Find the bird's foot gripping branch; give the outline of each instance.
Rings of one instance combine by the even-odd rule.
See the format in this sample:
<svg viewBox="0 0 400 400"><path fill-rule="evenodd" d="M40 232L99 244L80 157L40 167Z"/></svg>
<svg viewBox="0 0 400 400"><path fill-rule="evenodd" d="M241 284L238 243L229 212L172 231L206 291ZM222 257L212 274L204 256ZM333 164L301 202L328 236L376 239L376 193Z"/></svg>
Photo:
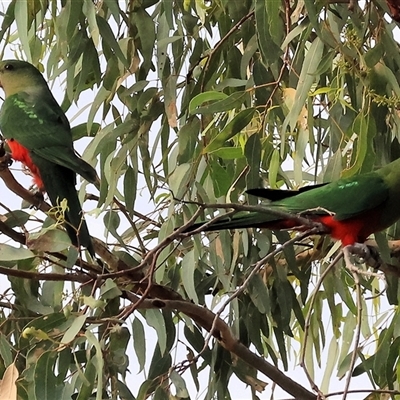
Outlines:
<svg viewBox="0 0 400 400"><path fill-rule="evenodd" d="M352 245L348 245L343 248L343 252L347 266L354 264L349 257L349 254L355 255L359 256L364 263L369 266L375 269L380 269L383 263L378 250L374 247L368 245L364 243L355 243Z"/></svg>

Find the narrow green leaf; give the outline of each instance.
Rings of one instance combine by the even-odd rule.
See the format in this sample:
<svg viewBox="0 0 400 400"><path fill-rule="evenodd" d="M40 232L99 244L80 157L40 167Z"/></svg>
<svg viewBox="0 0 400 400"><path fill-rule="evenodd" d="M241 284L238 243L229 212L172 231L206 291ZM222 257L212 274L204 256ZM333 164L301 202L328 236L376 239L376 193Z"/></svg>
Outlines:
<svg viewBox="0 0 400 400"><path fill-rule="evenodd" d="M282 55L282 51L279 45L275 42L271 36L271 29L272 27L274 38L275 40L280 41L276 34L276 29L273 28L273 22L274 16L273 10L277 7L272 7L267 3L275 3L279 8L278 2L272 2L268 0L255 0L255 14L257 30L257 38L263 62L267 65L274 63ZM280 18L278 13L278 17L274 18ZM279 21L275 21L276 24Z"/></svg>
<svg viewBox="0 0 400 400"><path fill-rule="evenodd" d="M75 400L87 400L91 397L96 380L97 368L95 364L94 357L86 364L85 372L82 378L81 376L81 387L77 389L79 389L78 395ZM80 367L77 371L81 371Z"/></svg>
<svg viewBox="0 0 400 400"><path fill-rule="evenodd" d="M58 327L66 322L66 318L64 314L59 312L51 314L50 314L36 319L29 323L26 327L31 327L36 329L39 330L39 329L49 333L49 332Z"/></svg>
<svg viewBox="0 0 400 400"><path fill-rule="evenodd" d="M87 339L89 344L93 346L95 350L95 354L93 358L96 369L97 381L95 381L97 384L96 400L102 400L103 398L102 394L103 388L103 375L104 361L102 349L100 343L94 334L90 330L86 330L85 335Z"/></svg>
<svg viewBox="0 0 400 400"><path fill-rule="evenodd" d="M58 229L54 227L45 228L37 234L32 234L30 235L28 244L30 249L37 251L50 251L57 252L62 251L66 249L71 246L71 241L69 237L65 231Z"/></svg>
<svg viewBox="0 0 400 400"><path fill-rule="evenodd" d="M146 346L145 333L144 328L142 322L138 318L134 318L132 323L133 339L133 344L136 355L138 360L139 366L139 373L143 370L146 360Z"/></svg>
<svg viewBox="0 0 400 400"><path fill-rule="evenodd" d="M215 101L223 99L225 99L229 96L222 92L213 91L209 91L207 92L201 93L193 98L190 102L189 105L189 113L191 114L195 114L196 112L197 107L201 105L206 102Z"/></svg>
<svg viewBox="0 0 400 400"><path fill-rule="evenodd" d="M279 151L275 149L274 148L268 170L268 178L269 186L272 188L276 188L276 184L278 172L280 167L280 158Z"/></svg>
<svg viewBox="0 0 400 400"><path fill-rule="evenodd" d="M318 18L320 10L321 5L312 0L304 0L309 18L312 26L314 28L318 35L320 35L321 31L320 26L318 22ZM318 9L316 8L319 7Z"/></svg>
<svg viewBox="0 0 400 400"><path fill-rule="evenodd" d="M389 355L386 364L386 378L389 390L395 390L394 384L397 383L396 374L398 377L397 366L399 359L400 341L400 337L397 337L392 343L390 347Z"/></svg>
<svg viewBox="0 0 400 400"><path fill-rule="evenodd" d="M23 226L29 220L30 216L31 215L22 210L15 210L8 213L4 214L3 219L4 217L4 223L8 226L12 228L16 227L17 226Z"/></svg>
<svg viewBox="0 0 400 400"><path fill-rule="evenodd" d="M277 328L274 327L273 329L276 340L278 345L279 353L281 357L283 365L285 370L287 370L288 366L288 356L287 349L285 343L285 339L283 335L283 332Z"/></svg>
<svg viewBox="0 0 400 400"><path fill-rule="evenodd" d="M328 351L329 356L327 358L327 362L325 366L324 374L322 382L320 388L323 393L328 393L329 391L329 384L331 379L333 375L334 368L337 360L338 350L338 342L337 338L333 336L331 340L331 342Z"/></svg>
<svg viewBox="0 0 400 400"><path fill-rule="evenodd" d="M377 42L375 46L368 50L364 56L364 59L366 64L368 68L372 68L373 67L379 62L385 51L384 47L381 42Z"/></svg>
<svg viewBox="0 0 400 400"><path fill-rule="evenodd" d="M350 168L345 169L342 173L342 177L349 177L359 173L362 168L365 160L372 167L373 163L373 157L375 153L373 147L373 140L377 132L374 119L367 113L360 113L356 118L352 127L352 131L357 135L357 143L356 152L353 163ZM371 168L367 168L368 173L371 169Z"/></svg>
<svg viewBox="0 0 400 400"><path fill-rule="evenodd" d="M28 8L29 2L25 1L16 1L14 10L15 20L17 26L18 32L18 37L20 41L26 55L28 61L32 61L29 43L29 38L28 31L29 33L28 20Z"/></svg>
<svg viewBox="0 0 400 400"><path fill-rule="evenodd" d="M118 213L114 211L108 211L104 216L103 221L105 226L107 230L113 237L117 239L122 246L124 246L124 244L123 240L119 234L117 230L119 228L120 224L120 218Z"/></svg>
<svg viewBox="0 0 400 400"><path fill-rule="evenodd" d="M267 310L266 306L270 301L266 287L260 275L256 274L257 275L253 276L249 283L248 291L249 291L250 298L261 314L265 314Z"/></svg>
<svg viewBox="0 0 400 400"><path fill-rule="evenodd" d="M57 358L57 353L53 351L47 351L41 354L36 363L34 370L34 375L35 379L34 383L35 399L46 400L53 400L59 398L63 388L59 383L53 371L55 369L55 365Z"/></svg>
<svg viewBox="0 0 400 400"><path fill-rule="evenodd" d="M118 43L114 36L113 32L110 26L106 20L98 15L96 15L96 20L99 31L102 37L114 52L118 58L127 69L129 68L129 64Z"/></svg>
<svg viewBox="0 0 400 400"><path fill-rule="evenodd" d="M196 265L196 262L194 250L193 249L184 255L180 268L183 285L188 296L190 300L192 300L196 305L198 302L198 297L195 289L194 278L194 273Z"/></svg>
<svg viewBox="0 0 400 400"><path fill-rule="evenodd" d="M337 376L340 378L344 376L348 371L349 364L345 363L346 357L349 352L351 344L353 341L355 328L357 323L356 318L353 313L349 311L344 319L344 323L342 332L343 336L342 337L340 353L338 359L338 367Z"/></svg>
<svg viewBox="0 0 400 400"><path fill-rule="evenodd" d="M88 131L88 125L87 123L83 123L81 124L76 126L71 129L72 137L74 141L78 140L85 136L94 137L99 130L100 130L101 126L99 123L94 123L90 125L90 131Z"/></svg>
<svg viewBox="0 0 400 400"><path fill-rule="evenodd" d="M191 174L192 165L188 163L178 165L169 178L169 186L172 193L175 198L180 199L183 197L187 190ZM0 255L1 258L1 252Z"/></svg>
<svg viewBox="0 0 400 400"><path fill-rule="evenodd" d="M245 101L248 97L248 92L235 92L223 100L217 101L207 106L200 107L195 110L193 110L192 114L207 114L223 112L231 110L241 106Z"/></svg>
<svg viewBox="0 0 400 400"><path fill-rule="evenodd" d="M246 177L246 184L247 188L254 188L258 187L260 182L260 178L259 174L260 172L261 154L262 148L260 139L261 135L259 134L252 134L248 139L245 145L244 151L246 158L248 166L249 164L250 170ZM250 204L257 204L257 199L253 196L249 196L249 200Z"/></svg>
<svg viewBox="0 0 400 400"><path fill-rule="evenodd" d="M134 207L137 191L137 172L135 169L130 166L128 166L124 175L124 194L125 204L127 208L128 212L134 209Z"/></svg>
<svg viewBox="0 0 400 400"><path fill-rule="evenodd" d="M35 254L31 251L22 247L18 248L16 248L12 246L6 244L0 243L0 261L13 261L26 259L35 257Z"/></svg>
<svg viewBox="0 0 400 400"><path fill-rule="evenodd" d="M169 376L172 382L175 387L176 392L176 396L179 398L187 398L190 396L189 395L185 382L181 376L181 375L176 372L177 371L173 369L170 374Z"/></svg>
<svg viewBox="0 0 400 400"><path fill-rule="evenodd" d="M103 284L100 289L100 295L102 299L109 300L122 296L122 292L115 281L109 278L107 278L105 282Z"/></svg>
<svg viewBox="0 0 400 400"><path fill-rule="evenodd" d="M218 149L224 145L224 143L236 135L250 123L254 115L255 109L251 108L240 111L225 127L206 147L203 151L203 153L210 153Z"/></svg>
<svg viewBox="0 0 400 400"><path fill-rule="evenodd" d="M230 187L232 182L232 177L226 169L221 166L217 160L212 160L210 167L210 175L213 182L213 187L215 199L225 195Z"/></svg>
<svg viewBox="0 0 400 400"><path fill-rule="evenodd" d="M139 8L131 13L131 21L137 28L141 46L140 49L144 59L143 68L146 73L150 68L152 64L152 56L156 41L155 25L153 20L147 12L143 8Z"/></svg>
<svg viewBox="0 0 400 400"><path fill-rule="evenodd" d="M152 359L150 364L148 378L153 379L157 382L156 378L160 377L168 372L171 365L171 360L172 360L170 352L165 352L165 354L161 355L159 345L157 344L154 351Z"/></svg>
<svg viewBox="0 0 400 400"><path fill-rule="evenodd" d="M86 316L84 315L78 315L74 320L70 327L67 330L64 334L62 340L61 338L61 343L68 344L72 342L75 339L77 335L81 330L86 321Z"/></svg>
<svg viewBox="0 0 400 400"><path fill-rule="evenodd" d="M12 354L13 348L9 342L4 334L0 332L0 356L3 361L5 366L9 366L13 361L13 356Z"/></svg>
<svg viewBox="0 0 400 400"><path fill-rule="evenodd" d="M373 371L379 379L378 384L383 385L385 384L386 368L386 363L389 356L390 346L392 339L393 327L392 323L391 326L387 329L382 330L379 336L379 342L378 349L376 353L373 365Z"/></svg>
<svg viewBox="0 0 400 400"><path fill-rule="evenodd" d="M62 306L64 297L63 295L64 283L63 281L45 281L42 286L42 297L41 299L42 303L48 305L54 309L54 311L61 311Z"/></svg>
<svg viewBox="0 0 400 400"><path fill-rule="evenodd" d="M219 157L226 160L231 160L241 158L243 157L243 149L240 147L224 147L216 150L212 152L212 156Z"/></svg>
<svg viewBox="0 0 400 400"><path fill-rule="evenodd" d="M239 79L233 78L229 78L224 80L215 87L215 88L217 91L221 91L229 87L243 87L247 85L248 84L248 80L246 79Z"/></svg>
<svg viewBox="0 0 400 400"><path fill-rule="evenodd" d="M304 61L297 86L293 105L283 123L281 133L282 140L284 143L284 137L288 126L294 131L300 112L305 105L310 90L312 85L318 77L315 74L322 57L324 45L323 41L317 37L313 42L307 52ZM284 151L284 146L282 146L280 150Z"/></svg>
<svg viewBox="0 0 400 400"><path fill-rule="evenodd" d="M15 6L16 2L12 1L14 2L10 2L10 3L5 13L5 14L2 15L2 19L0 35L0 41L4 39L3 38L5 34L8 30L14 21L15 19Z"/></svg>
<svg viewBox="0 0 400 400"><path fill-rule="evenodd" d="M173 75L168 77L167 79L163 80L164 96L164 102L165 114L167 118L170 128L176 128L177 126L178 112L176 103L178 102L176 97L177 93L177 76Z"/></svg>
<svg viewBox="0 0 400 400"><path fill-rule="evenodd" d="M166 329L163 316L160 310L151 309L150 310L146 310L145 317L148 324L155 329L157 333L158 343L159 348L162 356L166 349L166 340L167 338Z"/></svg>
<svg viewBox="0 0 400 400"><path fill-rule="evenodd" d="M92 40L93 40L95 46L96 48L99 44L99 29L97 24L96 13L96 7L94 3L90 0L84 0L82 10L85 15L87 19L88 24Z"/></svg>

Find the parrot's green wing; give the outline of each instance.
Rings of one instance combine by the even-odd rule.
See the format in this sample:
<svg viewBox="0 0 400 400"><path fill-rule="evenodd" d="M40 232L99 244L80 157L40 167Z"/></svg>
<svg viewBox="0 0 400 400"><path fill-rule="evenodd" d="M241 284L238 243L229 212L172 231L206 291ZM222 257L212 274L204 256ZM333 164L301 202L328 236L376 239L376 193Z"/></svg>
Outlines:
<svg viewBox="0 0 400 400"><path fill-rule="evenodd" d="M309 211L308 214L315 214L334 213L337 220L345 220L377 207L385 202L389 196L389 185L382 175L377 172L373 172L335 181L329 184L304 191L292 196L277 201L273 201L269 206L276 207L288 212L297 214ZM261 189L257 189L257 196L268 198L268 188L263 194ZM249 190L248 194L255 194L255 191Z"/></svg>
<svg viewBox="0 0 400 400"><path fill-rule="evenodd" d="M72 170L80 175L89 182L94 183L96 182L97 176L95 170L86 162L80 158L76 156L75 152L71 149L66 149L60 146L55 146L49 147L40 148L32 150L32 153L45 159L56 164L60 165Z"/></svg>
<svg viewBox="0 0 400 400"><path fill-rule="evenodd" d="M2 130L5 137L9 139L13 138L22 145L28 149L34 154L47 160L70 169L84 177L87 181L96 182L96 172L90 165L76 155L73 146L72 138L69 123L60 107L46 87L46 89L40 100L24 92L6 98L1 111ZM14 124L13 121L18 121L18 124Z"/></svg>

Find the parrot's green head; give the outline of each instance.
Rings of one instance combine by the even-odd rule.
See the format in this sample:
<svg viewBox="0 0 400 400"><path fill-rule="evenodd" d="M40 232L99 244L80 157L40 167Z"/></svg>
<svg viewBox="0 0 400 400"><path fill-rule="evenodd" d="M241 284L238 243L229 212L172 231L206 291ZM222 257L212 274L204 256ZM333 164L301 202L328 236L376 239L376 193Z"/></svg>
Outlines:
<svg viewBox="0 0 400 400"><path fill-rule="evenodd" d="M39 70L34 66L28 62L17 60L4 60L0 62L0 87L4 90L6 97L22 91L27 92L37 90L45 84L46 88L47 86L43 77Z"/></svg>

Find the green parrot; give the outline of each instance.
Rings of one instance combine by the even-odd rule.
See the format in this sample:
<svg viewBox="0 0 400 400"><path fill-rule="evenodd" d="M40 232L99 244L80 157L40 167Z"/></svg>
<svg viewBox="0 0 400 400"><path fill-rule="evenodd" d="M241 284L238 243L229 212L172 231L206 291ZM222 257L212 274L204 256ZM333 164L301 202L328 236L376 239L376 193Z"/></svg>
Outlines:
<svg viewBox="0 0 400 400"><path fill-rule="evenodd" d="M0 113L0 128L11 151L12 158L23 163L31 172L35 182L41 192L46 191L54 207L66 198L68 208L65 215L66 222L65 227L72 243L76 246L81 245L87 248L90 254L94 257L94 249L82 211L75 187L77 173L90 182L95 183L98 178L94 168L77 156L74 150L70 125L64 113L56 101L40 71L30 63L16 60L5 60L0 62L0 87L4 90L5 98Z"/></svg>
<svg viewBox="0 0 400 400"><path fill-rule="evenodd" d="M203 231L212 231L224 229L257 228L265 228L275 230L283 229L304 230L295 219L278 217L273 214L269 214L267 210L279 210L296 216L300 215L322 224L333 238L341 241L343 246L351 245L364 242L370 234L384 230L400 219L400 158L375 171L337 180L331 183L305 187L299 190L250 189L246 193L270 200L265 206L266 212L240 212L229 218L221 219L206 227ZM201 227L207 221L203 221L190 226L185 232L190 232Z"/></svg>

